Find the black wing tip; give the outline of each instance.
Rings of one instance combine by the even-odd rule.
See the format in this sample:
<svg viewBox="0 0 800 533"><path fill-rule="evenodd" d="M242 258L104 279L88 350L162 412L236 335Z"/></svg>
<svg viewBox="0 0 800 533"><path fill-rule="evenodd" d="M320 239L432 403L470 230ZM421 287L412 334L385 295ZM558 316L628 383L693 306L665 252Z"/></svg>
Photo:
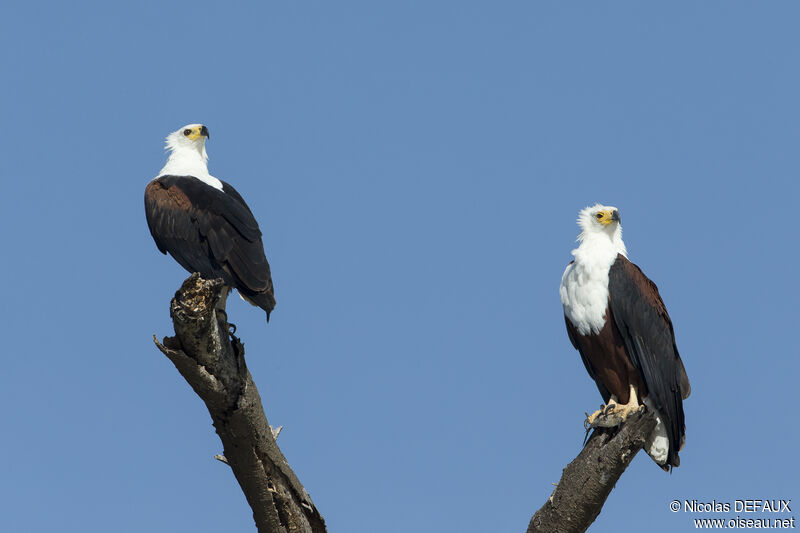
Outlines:
<svg viewBox="0 0 800 533"><path fill-rule="evenodd" d="M269 299L266 305L262 307L266 314L266 320L269 324L270 316L276 305L276 302L271 292L268 293Z"/></svg>
<svg viewBox="0 0 800 533"><path fill-rule="evenodd" d="M252 293L241 287L237 287L242 298L249 303L262 309L266 314L266 321L269 323L270 316L275 307L276 303L274 297L271 292Z"/></svg>

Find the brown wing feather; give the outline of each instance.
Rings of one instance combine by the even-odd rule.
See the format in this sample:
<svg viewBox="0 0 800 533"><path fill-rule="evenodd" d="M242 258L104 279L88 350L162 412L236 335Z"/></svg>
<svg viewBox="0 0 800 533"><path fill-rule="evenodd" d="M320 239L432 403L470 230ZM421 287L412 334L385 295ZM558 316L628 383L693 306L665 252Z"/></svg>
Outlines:
<svg viewBox="0 0 800 533"><path fill-rule="evenodd" d="M684 440L685 428L682 400L689 396L690 385L676 345L672 323L656 286L639 268L620 254L609 272L609 304L615 324L624 340L627 353L648 389L648 398L663 416L670 443L669 465L679 466L678 452Z"/></svg>

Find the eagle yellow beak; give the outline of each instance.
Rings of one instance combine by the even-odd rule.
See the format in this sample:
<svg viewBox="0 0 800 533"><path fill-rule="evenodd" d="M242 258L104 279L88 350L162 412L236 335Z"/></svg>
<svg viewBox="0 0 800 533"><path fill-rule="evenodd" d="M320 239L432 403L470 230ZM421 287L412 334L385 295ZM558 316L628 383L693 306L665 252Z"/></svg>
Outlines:
<svg viewBox="0 0 800 533"><path fill-rule="evenodd" d="M209 132L206 126L200 125L192 128L191 133L187 136L190 140L195 141L201 137L211 138Z"/></svg>
<svg viewBox="0 0 800 533"><path fill-rule="evenodd" d="M620 222L619 210L605 210L599 212L595 215L597 219L602 225L606 226L614 222Z"/></svg>

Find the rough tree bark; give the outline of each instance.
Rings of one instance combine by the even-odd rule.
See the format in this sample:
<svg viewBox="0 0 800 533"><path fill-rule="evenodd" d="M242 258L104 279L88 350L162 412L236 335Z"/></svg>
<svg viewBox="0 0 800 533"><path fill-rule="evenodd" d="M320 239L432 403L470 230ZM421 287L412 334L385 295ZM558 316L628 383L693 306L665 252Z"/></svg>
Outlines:
<svg viewBox="0 0 800 533"><path fill-rule="evenodd" d="M527 533L569 533L586 531L599 514L606 500L617 481L639 451L644 446L647 436L654 430L656 423L655 417L648 411L632 414L620 428L597 428L581 452L563 471L562 476L549 499L533 516L528 526Z"/></svg>
<svg viewBox="0 0 800 533"><path fill-rule="evenodd" d="M206 404L224 448L224 462L230 466L251 508L258 532L277 533L322 533L326 531L324 520L278 447L272 430L265 416L258 391L245 363L243 344L230 333L226 316L215 311L218 301L228 298L220 280L206 280L193 273L176 293L171 302L170 311L176 335L160 342L154 337L155 344L171 361L197 394Z"/></svg>

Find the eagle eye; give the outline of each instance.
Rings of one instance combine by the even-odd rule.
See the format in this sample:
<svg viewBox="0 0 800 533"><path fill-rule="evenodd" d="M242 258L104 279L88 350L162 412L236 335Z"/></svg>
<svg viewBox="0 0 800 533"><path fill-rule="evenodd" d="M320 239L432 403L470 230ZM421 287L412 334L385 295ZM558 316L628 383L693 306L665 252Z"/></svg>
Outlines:
<svg viewBox="0 0 800 533"><path fill-rule="evenodd" d="M602 219L603 218L603 214L602 213L598 213L595 215L598 220Z"/></svg>
<svg viewBox="0 0 800 533"><path fill-rule="evenodd" d="M191 134L191 130L187 128L187 129L184 130L183 133L185 136L189 136Z"/></svg>

